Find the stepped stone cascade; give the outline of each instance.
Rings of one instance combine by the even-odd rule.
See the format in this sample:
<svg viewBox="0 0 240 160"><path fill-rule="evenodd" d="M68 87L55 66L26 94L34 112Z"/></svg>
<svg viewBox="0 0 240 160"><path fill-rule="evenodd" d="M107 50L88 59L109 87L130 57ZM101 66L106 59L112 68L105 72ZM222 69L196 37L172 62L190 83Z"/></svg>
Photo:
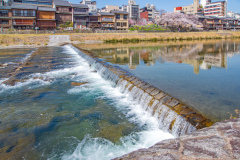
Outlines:
<svg viewBox="0 0 240 160"><path fill-rule="evenodd" d="M141 80L134 76L130 73L117 66L112 65L99 59L90 52L82 49L75 46L69 45L74 50L83 58L105 79L113 82L116 87L119 87L122 93L128 93L131 99L139 103L143 108L145 110L158 119L160 129L167 131L171 133L177 137L195 131L195 130L210 126L213 124L210 120L206 118L192 109L188 107L181 102L160 90Z"/></svg>

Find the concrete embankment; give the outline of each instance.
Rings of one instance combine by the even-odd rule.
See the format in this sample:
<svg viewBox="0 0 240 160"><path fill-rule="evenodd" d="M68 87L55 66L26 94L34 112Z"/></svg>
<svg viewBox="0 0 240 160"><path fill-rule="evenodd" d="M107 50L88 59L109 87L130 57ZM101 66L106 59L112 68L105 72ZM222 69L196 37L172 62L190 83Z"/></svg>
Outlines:
<svg viewBox="0 0 240 160"><path fill-rule="evenodd" d="M83 58L87 60L90 65L95 68L100 75L104 78L113 82L120 88L122 92L126 92L136 101L148 112L153 116L157 118L159 123L159 128L170 132L177 137L184 134L192 132L196 130L213 125L211 121L184 104L178 100L158 89L132 75L128 72L118 67L102 61L96 57L90 52L82 49L71 46L74 50L80 54Z"/></svg>
<svg viewBox="0 0 240 160"><path fill-rule="evenodd" d="M117 160L178 160L182 159L191 160L210 160L214 159L223 160L240 160L240 119L231 119L221 122L215 123L213 126L195 131L194 133L181 136L179 138L166 140L162 141L147 149L142 149L132 152L121 157L114 159Z"/></svg>

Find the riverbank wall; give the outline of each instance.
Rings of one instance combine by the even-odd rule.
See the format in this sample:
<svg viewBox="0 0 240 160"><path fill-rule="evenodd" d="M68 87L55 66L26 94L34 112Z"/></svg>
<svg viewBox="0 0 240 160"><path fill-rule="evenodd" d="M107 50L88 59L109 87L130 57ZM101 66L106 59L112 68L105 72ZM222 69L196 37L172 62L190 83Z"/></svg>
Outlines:
<svg viewBox="0 0 240 160"><path fill-rule="evenodd" d="M89 43L118 42L153 42L176 41L180 41L185 40L189 41L196 40L208 40L231 39L240 39L240 32L224 31L225 32L221 31L217 32L184 32L180 33L176 32L158 33L77 33L47 34L0 34L0 48L17 47L31 47L48 46L50 43L51 36L58 35L69 35L70 42L75 44L80 43Z"/></svg>
<svg viewBox="0 0 240 160"><path fill-rule="evenodd" d="M103 61L94 56L91 52L82 49L76 46L70 45L70 47L74 50L89 63L89 65L95 69L103 78L112 82L115 86L120 88L121 92L125 92L129 94L131 99L135 101L142 106L143 109L147 111L150 115L155 117L158 119L159 127L160 128L171 133L177 137L185 134L194 132L195 130L210 126L213 124L211 121L184 104L178 100L149 84L139 79L128 72L118 67Z"/></svg>

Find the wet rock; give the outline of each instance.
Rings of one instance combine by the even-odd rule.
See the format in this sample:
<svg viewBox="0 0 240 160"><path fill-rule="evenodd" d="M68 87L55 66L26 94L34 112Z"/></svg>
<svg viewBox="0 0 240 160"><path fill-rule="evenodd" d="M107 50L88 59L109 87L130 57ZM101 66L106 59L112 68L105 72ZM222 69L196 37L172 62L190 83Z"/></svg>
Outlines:
<svg viewBox="0 0 240 160"><path fill-rule="evenodd" d="M89 82L71 82L71 85L74 86L80 86L85 84Z"/></svg>
<svg viewBox="0 0 240 160"><path fill-rule="evenodd" d="M5 63L1 66L5 67L9 65L8 63Z"/></svg>
<svg viewBox="0 0 240 160"><path fill-rule="evenodd" d="M159 100L162 99L165 95L166 97L166 94L162 92L161 92L154 96L155 99Z"/></svg>
<svg viewBox="0 0 240 160"><path fill-rule="evenodd" d="M232 138L225 134L227 132L234 132L233 127L229 127L236 123L240 122L240 119L235 119L233 120L227 120L227 122L221 122L217 123L211 127L202 129L187 135L184 135L178 138L165 140L157 143L151 147L147 149L140 149L136 151L130 153L117 158L117 160L130 159L135 159L133 160L142 159L169 159L173 160L178 159L205 160L216 159L227 160L240 159L240 138ZM220 135L218 129L222 132Z"/></svg>

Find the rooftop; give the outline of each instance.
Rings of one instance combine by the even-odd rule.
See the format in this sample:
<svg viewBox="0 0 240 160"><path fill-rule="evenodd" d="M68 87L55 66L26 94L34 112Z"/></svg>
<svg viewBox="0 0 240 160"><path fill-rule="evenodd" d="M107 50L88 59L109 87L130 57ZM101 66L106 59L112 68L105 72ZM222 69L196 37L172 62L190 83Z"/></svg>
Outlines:
<svg viewBox="0 0 240 160"><path fill-rule="evenodd" d="M128 12L124 11L111 11L112 13L123 14L130 14Z"/></svg>
<svg viewBox="0 0 240 160"><path fill-rule="evenodd" d="M55 12L57 10L55 8L43 7L38 7L38 10L41 11L51 11Z"/></svg>
<svg viewBox="0 0 240 160"><path fill-rule="evenodd" d="M90 8L86 5L82 4L72 4L71 3L72 7L77 8Z"/></svg>
<svg viewBox="0 0 240 160"><path fill-rule="evenodd" d="M71 8L71 4L67 1L55 0L53 0L53 1L53 3L57 6L70 6Z"/></svg>
<svg viewBox="0 0 240 160"><path fill-rule="evenodd" d="M26 9L37 10L37 6L35 5L27 4L23 3L25 4L12 4L11 8L16 9Z"/></svg>
<svg viewBox="0 0 240 160"><path fill-rule="evenodd" d="M100 15L107 15L111 16L115 14L114 13L104 12L99 12Z"/></svg>

